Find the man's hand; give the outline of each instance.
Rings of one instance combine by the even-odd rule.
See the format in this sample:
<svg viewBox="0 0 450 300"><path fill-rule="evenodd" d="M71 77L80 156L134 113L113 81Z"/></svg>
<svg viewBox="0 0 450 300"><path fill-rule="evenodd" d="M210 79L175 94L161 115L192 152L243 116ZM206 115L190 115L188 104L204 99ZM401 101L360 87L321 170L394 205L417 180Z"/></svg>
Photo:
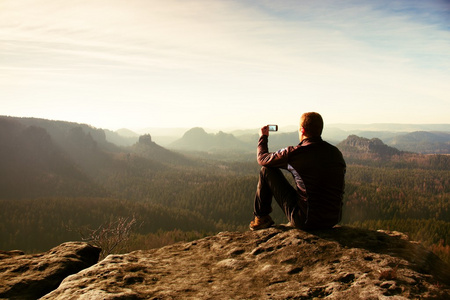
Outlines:
<svg viewBox="0 0 450 300"><path fill-rule="evenodd" d="M269 136L269 128L267 125L263 127L260 129L260 136L265 135L265 136Z"/></svg>

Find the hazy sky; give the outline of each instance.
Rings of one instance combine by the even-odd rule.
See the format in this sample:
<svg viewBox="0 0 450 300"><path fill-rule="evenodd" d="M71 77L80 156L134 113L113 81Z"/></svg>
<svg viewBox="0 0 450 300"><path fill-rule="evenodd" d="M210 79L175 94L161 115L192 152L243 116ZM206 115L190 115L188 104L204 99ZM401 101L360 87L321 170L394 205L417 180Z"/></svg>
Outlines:
<svg viewBox="0 0 450 300"><path fill-rule="evenodd" d="M23 116L79 122L107 129L156 127L255 128L268 123L297 124L300 114L306 111L319 111L327 123L450 123L450 1L416 0L325 1L251 0L246 1L220 0L0 0L0 115Z"/></svg>

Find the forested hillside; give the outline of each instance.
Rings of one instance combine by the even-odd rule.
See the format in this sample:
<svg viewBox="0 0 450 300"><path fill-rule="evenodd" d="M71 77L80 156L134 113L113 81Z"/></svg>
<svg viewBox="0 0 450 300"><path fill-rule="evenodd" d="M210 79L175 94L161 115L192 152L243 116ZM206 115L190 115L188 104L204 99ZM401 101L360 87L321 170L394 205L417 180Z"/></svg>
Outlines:
<svg viewBox="0 0 450 300"><path fill-rule="evenodd" d="M119 217L136 218L138 225L125 250L149 248L176 241L199 237L225 230L247 230L252 214L253 201L259 168L253 157L221 154L217 157L210 153L175 153L155 144L149 135L143 136L132 147L119 147L107 142L99 131L79 124L41 121L47 128L9 118L1 118L0 123L0 136L1 142L0 171L2 186L0 193L0 250L19 249L30 251L42 251L68 240L80 239L80 232L87 228L95 228ZM450 157L445 155L426 155L402 152L384 145L381 141L352 136L339 144L347 162L346 189L343 223L374 229L400 230L423 242L444 259L450 262L450 187ZM279 209L274 208L274 217L277 222L286 222Z"/></svg>
<svg viewBox="0 0 450 300"><path fill-rule="evenodd" d="M417 131L402 135L398 135L391 138L387 139L387 143L393 146L398 147L406 151L418 152L423 153L435 153L450 154L450 133L446 132L433 132Z"/></svg>
<svg viewBox="0 0 450 300"><path fill-rule="evenodd" d="M43 127L27 126L14 120L0 118L0 139L1 143L0 152L0 198L11 198L15 199L32 198L43 196L94 196L92 195L103 196L108 193L89 178L66 152L57 144ZM94 159L93 155L88 155L89 159Z"/></svg>

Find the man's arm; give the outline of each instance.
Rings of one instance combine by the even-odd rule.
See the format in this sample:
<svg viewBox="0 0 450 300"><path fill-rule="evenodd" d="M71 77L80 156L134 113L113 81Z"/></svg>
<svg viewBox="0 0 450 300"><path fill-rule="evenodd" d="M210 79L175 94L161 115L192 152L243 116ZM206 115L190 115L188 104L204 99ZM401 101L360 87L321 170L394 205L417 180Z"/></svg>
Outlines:
<svg viewBox="0 0 450 300"><path fill-rule="evenodd" d="M287 149L282 149L276 152L269 153L268 148L268 139L269 133L268 126L263 126L260 131L260 137L258 142L257 153L257 160L258 164L262 166L282 168L286 168L287 162Z"/></svg>

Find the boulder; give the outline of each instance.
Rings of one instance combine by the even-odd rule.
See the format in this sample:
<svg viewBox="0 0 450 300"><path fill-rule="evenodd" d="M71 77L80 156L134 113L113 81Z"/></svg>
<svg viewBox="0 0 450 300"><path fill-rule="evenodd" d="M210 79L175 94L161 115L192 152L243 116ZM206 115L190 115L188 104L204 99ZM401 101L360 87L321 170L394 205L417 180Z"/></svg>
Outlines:
<svg viewBox="0 0 450 300"><path fill-rule="evenodd" d="M0 298L13 299L36 299L48 293L57 288L64 278L70 275L78 272L97 263L99 256L100 248L92 246L86 243L78 242L68 242L60 245L44 253L26 255L22 252L18 251L1 251L0 256Z"/></svg>
<svg viewBox="0 0 450 300"><path fill-rule="evenodd" d="M285 226L279 226L253 232L223 232L216 235L191 242L178 243L158 249L133 252L121 255L110 255L99 263L65 279L57 289L41 299L309 299L315 298L346 299L382 299L392 296L396 299L450 299L449 266L419 244L408 241L405 235L394 232L384 232L342 227L326 230L307 232Z"/></svg>

